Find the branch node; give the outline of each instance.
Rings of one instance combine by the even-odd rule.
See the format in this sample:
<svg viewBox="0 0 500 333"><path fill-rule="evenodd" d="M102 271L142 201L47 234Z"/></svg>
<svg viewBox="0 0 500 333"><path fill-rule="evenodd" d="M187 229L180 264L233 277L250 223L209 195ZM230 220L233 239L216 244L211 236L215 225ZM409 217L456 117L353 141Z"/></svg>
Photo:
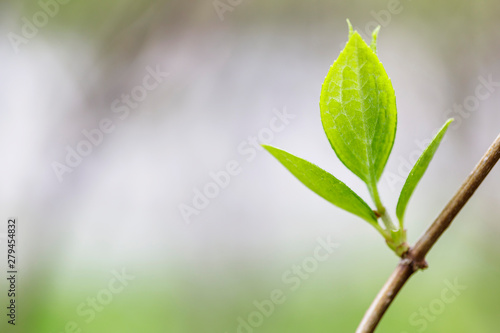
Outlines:
<svg viewBox="0 0 500 333"><path fill-rule="evenodd" d="M428 268L428 264L426 260L424 259L420 259L422 260L416 260L412 261L412 266L415 272L419 270L424 270Z"/></svg>
<svg viewBox="0 0 500 333"><path fill-rule="evenodd" d="M412 268L415 273L419 270L424 270L428 268L429 267L427 262L424 256L424 258L420 257L420 258L413 253L412 249L410 249L405 255L404 259Z"/></svg>

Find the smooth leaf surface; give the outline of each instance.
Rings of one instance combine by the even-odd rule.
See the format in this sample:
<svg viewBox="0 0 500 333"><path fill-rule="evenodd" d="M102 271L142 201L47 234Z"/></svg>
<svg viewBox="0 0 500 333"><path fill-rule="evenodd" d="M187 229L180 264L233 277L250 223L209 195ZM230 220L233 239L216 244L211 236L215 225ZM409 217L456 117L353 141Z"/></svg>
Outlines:
<svg viewBox="0 0 500 333"><path fill-rule="evenodd" d="M411 171L403 187L399 198L396 210L396 214L401 224L404 218L404 215L409 201L415 189L428 167L446 132L453 119L449 119L439 131L417 161Z"/></svg>
<svg viewBox="0 0 500 333"><path fill-rule="evenodd" d="M322 87L320 102L321 117L324 130L332 147L339 158L347 167L373 189L382 173L393 146L396 132L397 116L395 93L389 78L373 49L364 42L358 33L354 32L350 37L344 49L331 67ZM372 47L376 49L377 30L373 37Z"/></svg>
<svg viewBox="0 0 500 333"><path fill-rule="evenodd" d="M264 145L263 147L271 153L276 158L297 178L310 189L334 205L358 216L375 225L377 224L377 219L371 208L354 192L345 184L326 171L311 163L303 159L297 157L280 149Z"/></svg>

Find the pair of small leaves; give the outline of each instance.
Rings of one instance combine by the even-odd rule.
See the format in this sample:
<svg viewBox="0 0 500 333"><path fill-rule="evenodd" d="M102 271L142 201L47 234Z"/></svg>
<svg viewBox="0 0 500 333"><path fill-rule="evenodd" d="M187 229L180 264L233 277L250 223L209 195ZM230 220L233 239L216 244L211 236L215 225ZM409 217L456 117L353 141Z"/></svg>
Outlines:
<svg viewBox="0 0 500 333"><path fill-rule="evenodd" d="M361 198L345 184L329 173L317 166L307 161L275 147L264 145L263 147L267 150L277 159L298 179L306 186L314 192L336 206L356 215L362 218L373 225L377 225L377 217L366 202ZM398 219L402 222L407 205L411 196L430 163L447 129L453 120L449 119L436 135L431 143L424 151L412 169L404 185L399 198L396 211Z"/></svg>
<svg viewBox="0 0 500 333"><path fill-rule="evenodd" d="M392 149L396 133L397 117L395 94L390 80L376 54L378 27L373 33L371 45L367 45L349 23L349 40L337 59L331 67L322 88L320 100L321 118L324 130L334 151L343 164L366 183L378 207L377 183L381 176ZM313 164L279 149L268 146L263 146L295 176L310 189L331 203L362 218L381 231L376 215L369 205L345 184L327 172ZM397 207L397 213L401 227L407 205L412 194L428 166L452 120L449 120L438 133L414 166L402 190Z"/></svg>

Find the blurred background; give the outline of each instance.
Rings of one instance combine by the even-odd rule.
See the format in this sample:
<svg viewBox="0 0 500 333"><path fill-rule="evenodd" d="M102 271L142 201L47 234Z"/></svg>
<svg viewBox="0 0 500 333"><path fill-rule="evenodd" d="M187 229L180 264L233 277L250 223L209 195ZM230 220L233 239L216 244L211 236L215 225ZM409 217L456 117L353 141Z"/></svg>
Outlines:
<svg viewBox="0 0 500 333"><path fill-rule="evenodd" d="M0 1L0 204L2 208L0 239L2 277L0 286L1 332L43 333L96 332L272 333L353 332L372 300L399 261L374 229L362 220L335 207L308 190L257 144L266 143L283 148L328 170L369 201L366 187L337 160L322 130L318 105L321 83L348 38L347 17L365 38L379 24L378 54L395 87L399 114L397 140L380 184L383 200L392 213L405 178L419 154L447 118L456 118L411 201L406 220L410 243L414 242L447 203L500 130L500 2L492 0L466 1L296 1L219 0L193 1L155 0L62 1ZM381 323L379 332L498 332L500 261L500 169L498 165L427 258L431 268L412 277ZM16 327L7 324L6 238L7 218L17 216L19 225L18 253L19 271ZM314 256L320 246L321 260Z"/></svg>

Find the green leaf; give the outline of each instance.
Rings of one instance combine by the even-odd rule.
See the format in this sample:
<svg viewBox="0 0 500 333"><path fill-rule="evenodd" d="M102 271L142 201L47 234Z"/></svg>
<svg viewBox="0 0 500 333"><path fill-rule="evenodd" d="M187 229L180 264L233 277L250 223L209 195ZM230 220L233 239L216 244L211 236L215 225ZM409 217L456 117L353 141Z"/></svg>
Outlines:
<svg viewBox="0 0 500 333"><path fill-rule="evenodd" d="M339 207L362 218L379 229L376 216L369 206L354 192L345 184L326 171L309 162L284 151L270 146L262 145L267 150L276 158L298 179L311 190L331 203Z"/></svg>
<svg viewBox="0 0 500 333"><path fill-rule="evenodd" d="M404 214L409 201L417 185L424 174L440 144L440 143L453 119L449 119L440 130L429 145L424 151L413 167L403 187L397 204L396 213L401 225L403 225Z"/></svg>
<svg viewBox="0 0 500 333"><path fill-rule="evenodd" d="M321 117L324 130L332 147L339 158L347 167L367 184L373 195L377 183L382 173L393 146L396 131L397 117L395 93L390 80L388 76L374 51L364 42L358 32L353 32L350 37L344 49L331 67L322 87L320 102ZM374 31L374 45L378 31Z"/></svg>

